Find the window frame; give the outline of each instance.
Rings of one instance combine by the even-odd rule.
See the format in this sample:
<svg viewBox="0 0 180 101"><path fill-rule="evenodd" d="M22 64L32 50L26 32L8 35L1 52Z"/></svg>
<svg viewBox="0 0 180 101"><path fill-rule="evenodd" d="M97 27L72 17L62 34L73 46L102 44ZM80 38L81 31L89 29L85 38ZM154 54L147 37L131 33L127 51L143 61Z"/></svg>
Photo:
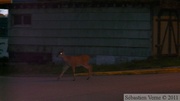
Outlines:
<svg viewBox="0 0 180 101"><path fill-rule="evenodd" d="M12 26L16 27L20 26L18 27L30 27L32 24L32 15L30 14L13 14L12 17Z"/></svg>

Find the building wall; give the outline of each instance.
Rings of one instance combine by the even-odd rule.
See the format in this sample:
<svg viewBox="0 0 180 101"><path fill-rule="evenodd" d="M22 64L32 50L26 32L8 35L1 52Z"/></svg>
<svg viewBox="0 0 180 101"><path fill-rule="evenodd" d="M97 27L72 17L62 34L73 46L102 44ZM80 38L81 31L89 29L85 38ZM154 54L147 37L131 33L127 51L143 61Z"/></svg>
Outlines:
<svg viewBox="0 0 180 101"><path fill-rule="evenodd" d="M93 57L93 62L99 64L110 63L114 63L136 59L142 59L146 58L151 55L151 16L149 8L135 7L116 7L90 8L75 8L45 9L14 9L10 10L11 24L9 30L9 49L11 53L13 58L18 57L18 56L13 55L15 53L46 53L52 55L52 60L56 62L56 56L59 50L64 49L67 55L71 55L88 54ZM31 25L13 25L13 20L14 14L31 14Z"/></svg>

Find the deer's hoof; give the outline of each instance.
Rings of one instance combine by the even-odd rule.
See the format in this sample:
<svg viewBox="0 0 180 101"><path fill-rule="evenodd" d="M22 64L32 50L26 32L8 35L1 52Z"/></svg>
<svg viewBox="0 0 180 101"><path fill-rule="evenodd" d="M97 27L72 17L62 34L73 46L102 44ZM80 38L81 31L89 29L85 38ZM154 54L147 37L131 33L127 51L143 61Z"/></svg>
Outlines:
<svg viewBox="0 0 180 101"><path fill-rule="evenodd" d="M58 77L57 80L59 80L63 77Z"/></svg>
<svg viewBox="0 0 180 101"><path fill-rule="evenodd" d="M91 78L89 77L85 80L89 80Z"/></svg>

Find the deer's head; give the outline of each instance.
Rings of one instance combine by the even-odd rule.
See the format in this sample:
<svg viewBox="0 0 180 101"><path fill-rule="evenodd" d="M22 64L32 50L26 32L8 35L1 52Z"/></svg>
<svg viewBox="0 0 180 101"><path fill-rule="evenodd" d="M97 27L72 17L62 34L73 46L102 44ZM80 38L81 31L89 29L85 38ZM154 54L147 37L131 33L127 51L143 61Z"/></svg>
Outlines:
<svg viewBox="0 0 180 101"><path fill-rule="evenodd" d="M58 54L59 57L63 57L64 55L64 50L61 50Z"/></svg>

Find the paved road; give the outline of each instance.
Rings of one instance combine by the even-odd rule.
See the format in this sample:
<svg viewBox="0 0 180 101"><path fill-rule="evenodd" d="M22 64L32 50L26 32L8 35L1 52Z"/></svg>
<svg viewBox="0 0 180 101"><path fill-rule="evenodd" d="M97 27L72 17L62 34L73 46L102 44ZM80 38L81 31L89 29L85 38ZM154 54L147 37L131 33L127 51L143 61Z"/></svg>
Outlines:
<svg viewBox="0 0 180 101"><path fill-rule="evenodd" d="M0 101L123 101L123 94L128 93L180 93L180 73L176 73L172 74L160 74L138 75L127 75L105 76L93 76L90 80L86 80L86 77L77 77L77 81L72 81L72 77L68 77L68 76L65 77L61 80L57 81L55 77L0 77Z"/></svg>

